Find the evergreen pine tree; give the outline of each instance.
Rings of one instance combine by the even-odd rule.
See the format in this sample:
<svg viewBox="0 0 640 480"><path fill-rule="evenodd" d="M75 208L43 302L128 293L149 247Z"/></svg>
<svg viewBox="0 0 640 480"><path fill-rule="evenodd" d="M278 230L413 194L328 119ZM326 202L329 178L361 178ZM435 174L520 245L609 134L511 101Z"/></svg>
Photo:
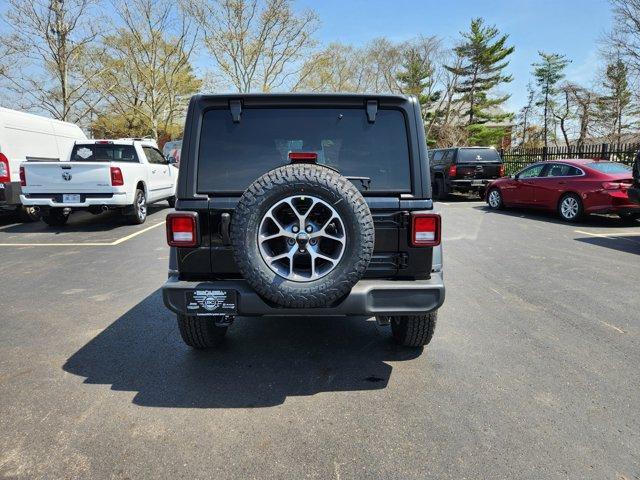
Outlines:
<svg viewBox="0 0 640 480"><path fill-rule="evenodd" d="M485 26L483 18L476 18L471 21L470 31L462 33L463 42L454 49L457 56L461 59L460 66L447 66L446 68L461 79L456 88L457 102L464 104L463 114L470 137L469 142L477 144L495 144L504 134L504 129L486 126L487 122L501 122L511 117L511 114L502 112L500 108L511 95L496 96L492 95L492 91L501 84L511 82L512 77L503 73L509 62L506 58L514 52L514 46L507 46L508 35L501 35L498 29L494 26Z"/></svg>
<svg viewBox="0 0 640 480"><path fill-rule="evenodd" d="M555 98L559 91L558 88L559 83L564 77L564 70L570 62L564 55L553 53L549 54L539 51L540 61L533 64L536 83L540 90L539 92L540 98L536 105L543 107L543 135L544 147L548 147L549 127L549 120L552 116L553 108L555 104Z"/></svg>

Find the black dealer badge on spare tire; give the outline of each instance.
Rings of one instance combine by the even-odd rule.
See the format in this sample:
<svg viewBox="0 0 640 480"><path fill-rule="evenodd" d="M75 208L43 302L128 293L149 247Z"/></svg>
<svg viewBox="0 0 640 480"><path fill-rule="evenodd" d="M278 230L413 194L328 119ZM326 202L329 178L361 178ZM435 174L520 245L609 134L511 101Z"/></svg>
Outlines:
<svg viewBox="0 0 640 480"><path fill-rule="evenodd" d="M374 245L374 224L367 203L356 187L347 179L331 169L315 164L293 164L280 167L265 174L253 182L243 194L233 215L231 226L231 237L235 260L244 278L263 297L282 306L293 308L308 308L328 306L347 294L368 268Z"/></svg>

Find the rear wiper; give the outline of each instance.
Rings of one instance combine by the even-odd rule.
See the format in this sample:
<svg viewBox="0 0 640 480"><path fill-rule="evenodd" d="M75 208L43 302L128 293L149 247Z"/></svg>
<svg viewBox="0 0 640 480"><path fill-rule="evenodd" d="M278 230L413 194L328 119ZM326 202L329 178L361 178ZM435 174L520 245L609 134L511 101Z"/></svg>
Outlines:
<svg viewBox="0 0 640 480"><path fill-rule="evenodd" d="M362 188L366 191L370 189L371 183L371 179L370 177L350 176L345 176L348 180L353 181L360 181Z"/></svg>

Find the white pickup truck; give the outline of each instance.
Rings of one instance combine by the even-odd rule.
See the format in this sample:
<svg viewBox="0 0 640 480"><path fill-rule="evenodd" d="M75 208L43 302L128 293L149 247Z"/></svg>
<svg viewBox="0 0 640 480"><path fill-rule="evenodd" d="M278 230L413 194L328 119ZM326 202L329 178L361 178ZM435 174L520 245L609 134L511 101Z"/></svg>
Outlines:
<svg viewBox="0 0 640 480"><path fill-rule="evenodd" d="M172 208L175 203L175 195L178 171L152 143L134 140L91 140L75 142L69 161L51 162L23 162L20 167L22 193L20 197L23 205L35 207L40 210L42 219L51 226L60 226L66 223L71 212L75 210L87 210L94 214L113 209L119 209L131 223L142 224L147 217L147 204L167 200Z"/></svg>

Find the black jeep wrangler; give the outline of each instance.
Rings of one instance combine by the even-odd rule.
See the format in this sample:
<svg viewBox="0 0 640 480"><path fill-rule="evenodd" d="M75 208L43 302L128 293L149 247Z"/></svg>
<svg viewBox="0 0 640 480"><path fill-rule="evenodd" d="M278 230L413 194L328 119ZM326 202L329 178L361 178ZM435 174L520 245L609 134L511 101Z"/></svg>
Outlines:
<svg viewBox="0 0 640 480"><path fill-rule="evenodd" d="M444 199L449 193L464 193L475 192L484 201L486 187L491 181L504 176L504 165L499 153L496 149L489 147L457 147L444 149L434 149L429 151L429 157L433 195L434 199Z"/></svg>
<svg viewBox="0 0 640 480"><path fill-rule="evenodd" d="M186 119L175 213L167 215L167 238L170 248L169 278L163 288L164 304L176 314L183 341L195 348L214 346L222 339L235 316L289 315L375 316L380 324L390 324L395 340L404 346L428 345L435 328L437 313L445 298L442 269L440 216L432 212L428 158L419 105L414 98L379 95L248 94L244 95L204 95L191 98Z"/></svg>

